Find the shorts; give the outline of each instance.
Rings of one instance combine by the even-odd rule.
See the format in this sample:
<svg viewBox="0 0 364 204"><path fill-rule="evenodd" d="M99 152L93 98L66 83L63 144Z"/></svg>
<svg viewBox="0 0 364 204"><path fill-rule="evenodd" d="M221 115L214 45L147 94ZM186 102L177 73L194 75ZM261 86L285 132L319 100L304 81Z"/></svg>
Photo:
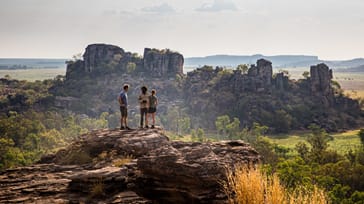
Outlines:
<svg viewBox="0 0 364 204"><path fill-rule="evenodd" d="M142 116L147 114L148 112L148 108L141 108L140 111L140 113Z"/></svg>
<svg viewBox="0 0 364 204"><path fill-rule="evenodd" d="M148 113L155 113L156 112L156 108L154 107L155 108L151 107L148 109Z"/></svg>
<svg viewBox="0 0 364 204"><path fill-rule="evenodd" d="M120 110L122 118L123 117L127 117L128 116L128 112L126 107L122 106L120 106Z"/></svg>

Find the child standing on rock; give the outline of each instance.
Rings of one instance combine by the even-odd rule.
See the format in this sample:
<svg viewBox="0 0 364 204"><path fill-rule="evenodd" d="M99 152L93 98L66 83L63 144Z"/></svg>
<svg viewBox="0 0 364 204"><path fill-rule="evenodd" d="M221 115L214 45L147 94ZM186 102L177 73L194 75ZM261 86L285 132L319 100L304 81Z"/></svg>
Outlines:
<svg viewBox="0 0 364 204"><path fill-rule="evenodd" d="M155 126L155 122L156 108L158 104L158 99L156 95L156 90L154 89L152 89L151 94L149 97L149 106L148 115L151 115L152 117L152 124L151 128L154 128Z"/></svg>

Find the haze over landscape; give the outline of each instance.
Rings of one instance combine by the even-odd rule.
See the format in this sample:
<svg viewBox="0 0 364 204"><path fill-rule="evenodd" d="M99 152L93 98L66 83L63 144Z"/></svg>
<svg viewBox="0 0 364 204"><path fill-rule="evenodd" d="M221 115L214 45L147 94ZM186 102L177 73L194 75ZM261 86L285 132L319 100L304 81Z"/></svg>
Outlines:
<svg viewBox="0 0 364 204"><path fill-rule="evenodd" d="M302 1L280 0L245 0L241 1L227 0L210 0L200 1L186 0L182 1L178 0L161 1L157 0L137 0L133 1L117 0L111 0L99 1L95 0L61 1L35 0L1 0L0 15L0 43L2 48L0 54L0 58L69 58L74 54L82 52L86 45L99 42L118 45L133 52L142 53L144 47L169 48L182 53L187 57L221 54L249 55L256 54L272 55L287 54L294 54L317 55L320 59L331 60L339 60L363 57L364 49L364 42L362 38L364 34L364 2L359 0L342 1L338 0L328 0L318 1L310 0Z"/></svg>
<svg viewBox="0 0 364 204"><path fill-rule="evenodd" d="M163 1L155 0L0 0L0 203L111 203L116 204L197 203L346 204L364 204L364 0L238 0L168 0Z"/></svg>

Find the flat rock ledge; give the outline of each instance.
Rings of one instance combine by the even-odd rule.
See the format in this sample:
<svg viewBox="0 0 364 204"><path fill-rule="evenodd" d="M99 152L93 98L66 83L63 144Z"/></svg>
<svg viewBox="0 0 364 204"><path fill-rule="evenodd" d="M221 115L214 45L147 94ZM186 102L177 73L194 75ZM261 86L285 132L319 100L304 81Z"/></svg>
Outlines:
<svg viewBox="0 0 364 204"><path fill-rule="evenodd" d="M239 163L259 163L260 155L249 145L241 141L229 141L202 143L196 142L170 141L161 128L156 129L126 130L98 130L82 135L73 143L65 149L60 150L55 154L44 156L38 163L31 166L9 169L0 173L0 203L149 203L227 203L227 198L221 187L221 183L225 178L226 169L230 168Z"/></svg>

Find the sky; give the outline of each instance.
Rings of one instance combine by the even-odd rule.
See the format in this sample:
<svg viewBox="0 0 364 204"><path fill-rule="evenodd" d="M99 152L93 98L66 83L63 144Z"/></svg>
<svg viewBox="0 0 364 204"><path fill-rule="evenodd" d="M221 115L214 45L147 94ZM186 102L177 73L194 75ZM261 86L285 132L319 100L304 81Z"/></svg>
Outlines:
<svg viewBox="0 0 364 204"><path fill-rule="evenodd" d="M268 55L293 54L318 55L320 59L331 60L335 59L339 60L364 57L364 0L358 0L200 0L49 0L0 0L0 58L71 58L74 54L83 53L87 44L102 43L117 45L127 51L143 54L144 47L149 47L161 49L166 48L180 52L186 57L193 57L220 54L242 55L261 54Z"/></svg>

